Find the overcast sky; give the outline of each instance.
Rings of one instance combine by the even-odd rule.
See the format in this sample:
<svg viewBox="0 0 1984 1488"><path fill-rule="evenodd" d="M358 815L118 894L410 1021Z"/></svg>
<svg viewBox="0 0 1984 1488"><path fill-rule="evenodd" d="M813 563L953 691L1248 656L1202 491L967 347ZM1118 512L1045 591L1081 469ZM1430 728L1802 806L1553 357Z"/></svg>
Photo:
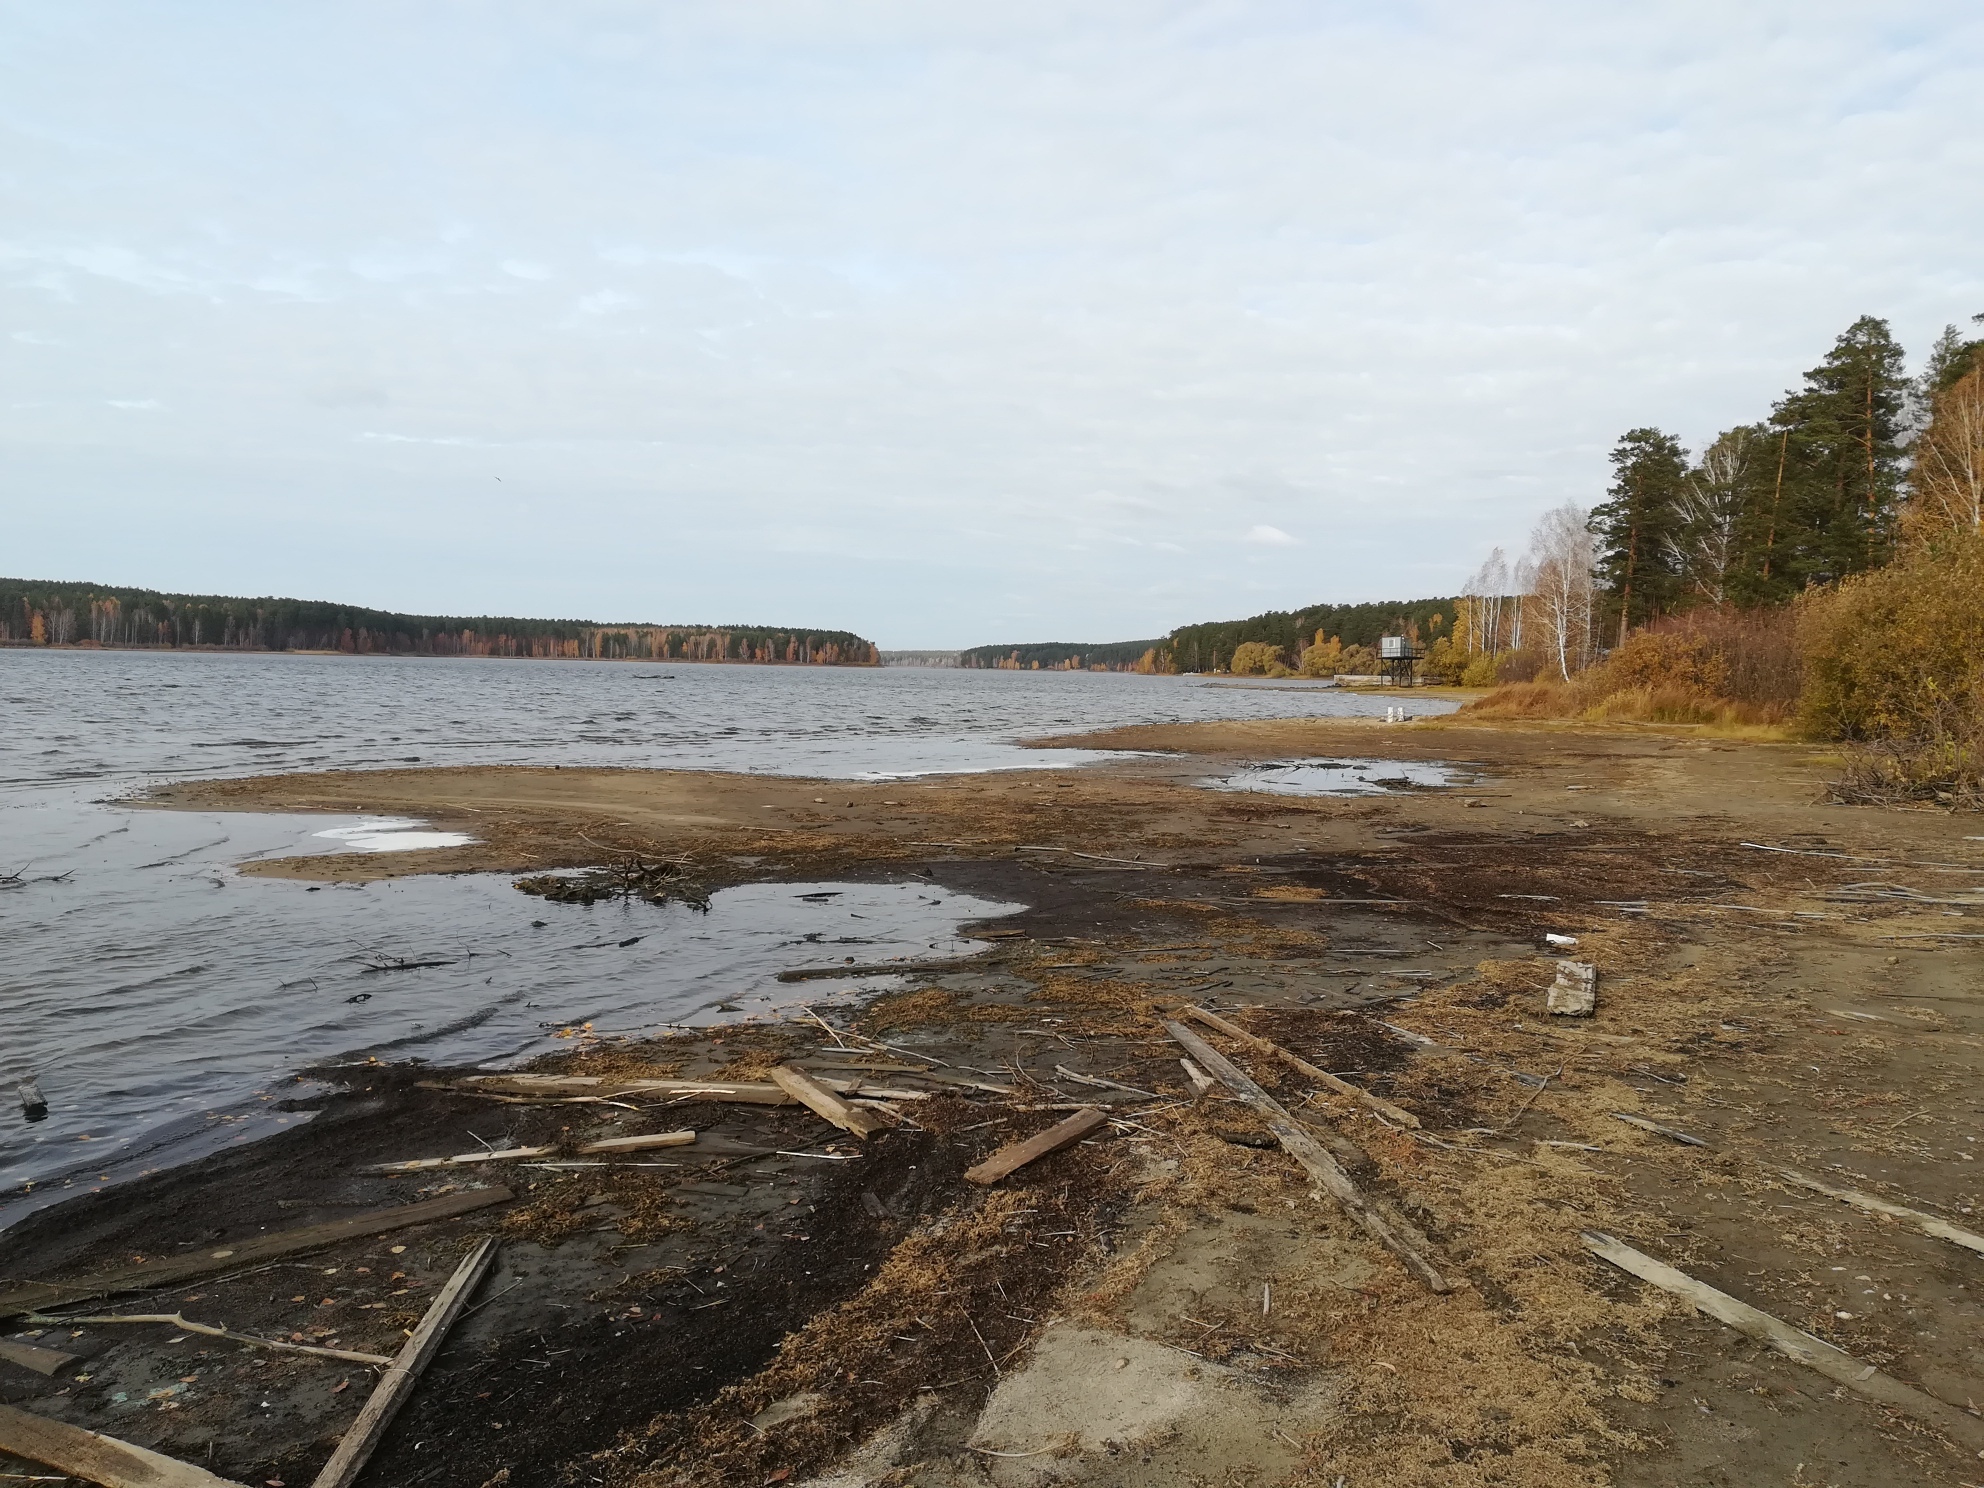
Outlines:
<svg viewBox="0 0 1984 1488"><path fill-rule="evenodd" d="M1494 541L1518 547L1541 509L1601 497L1612 440L1647 422L1699 443L1763 412L1859 313L1888 316L1916 363L1942 325L1984 311L1984 8L1972 0L1755 3L872 3L89 3L0 7L0 573L186 590L333 598L410 611L847 626L892 647L1130 638L1273 607L1454 592Z"/></svg>

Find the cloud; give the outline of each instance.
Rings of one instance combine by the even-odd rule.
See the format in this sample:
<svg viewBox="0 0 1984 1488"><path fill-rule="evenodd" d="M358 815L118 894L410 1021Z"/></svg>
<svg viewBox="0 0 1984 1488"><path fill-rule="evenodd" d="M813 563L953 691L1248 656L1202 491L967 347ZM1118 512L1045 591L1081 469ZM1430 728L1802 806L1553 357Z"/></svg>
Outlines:
<svg viewBox="0 0 1984 1488"><path fill-rule="evenodd" d="M338 595L415 609L669 617L774 615L859 628L890 644L962 644L1025 633L1100 640L1248 610L1456 589L1494 541L1566 499L1597 499L1620 431L1656 423L1695 445L1762 413L1859 313L1885 314L1918 356L1942 325L1984 309L1984 196L1959 185L1984 176L1984 12L1959 0L1579 6L1568 0L1428 0L1406 7L1130 0L1104 7L771 1L748 7L509 6L475 18L454 7L210 7L170 13L79 1L0 17L0 86L10 125L0 289L44 344L1 365L0 459L31 473L47 510L102 514L8 533L30 568ZM203 539L164 518L194 494L231 522L232 577L214 572ZM131 387L172 387L172 420L132 420L105 406ZM513 508L490 509L492 446Z"/></svg>
<svg viewBox="0 0 1984 1488"><path fill-rule="evenodd" d="M1299 540L1279 528L1264 524L1258 524L1251 527L1244 536L1243 541L1257 545L1287 547L1299 545Z"/></svg>

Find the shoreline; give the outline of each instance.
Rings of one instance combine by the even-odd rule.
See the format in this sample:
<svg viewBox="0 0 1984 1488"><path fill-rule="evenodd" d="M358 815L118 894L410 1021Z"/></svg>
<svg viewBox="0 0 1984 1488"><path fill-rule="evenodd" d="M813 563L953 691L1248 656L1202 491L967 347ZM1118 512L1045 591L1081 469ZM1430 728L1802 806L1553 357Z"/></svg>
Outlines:
<svg viewBox="0 0 1984 1488"><path fill-rule="evenodd" d="M1947 1399L1979 1388L1945 1318L1968 1307L1962 1253L1772 1180L1785 1163L1959 1213L1967 1164L1936 1155L1966 1134L1981 1013L1976 950L1939 906L1854 896L1868 858L1984 864L1958 820L1820 805L1813 749L1635 728L1469 725L1449 719L1158 724L1032 743L1167 751L1067 769L861 782L695 772L467 767L181 783L155 793L157 807L400 814L488 835L470 848L277 860L243 870L326 881L584 866L623 852L687 856L702 883L910 875L1029 906L982 936L986 954L867 1000L790 1017L638 1043L580 1042L531 1068L608 1076L762 1077L773 1063L923 1065L856 1075L928 1096L894 1101L909 1123L858 1143L798 1107L506 1105L449 1088L451 1072L383 1064L348 1073L308 1123L241 1149L45 1211L0 1234L0 1273L32 1278L331 1217L434 1190L432 1178L368 1179L362 1165L472 1148L463 1131L569 1147L604 1133L694 1125L699 1144L656 1155L681 1167L472 1171L454 1184L509 1184L515 1203L322 1254L323 1296L218 1279L184 1309L245 1332L298 1331L366 1348L473 1233L505 1235L503 1269L382 1450L379 1481L551 1482L580 1461L611 1483L798 1480L857 1455L855 1481L986 1482L1181 1483L1210 1459L1244 1473L1445 1484L1478 1449L1526 1464L1527 1482L1661 1484L1718 1459L1761 1473L1788 1452L1942 1482L1962 1459L1721 1327L1691 1319L1585 1255L1577 1231L1602 1227ZM310 1473L368 1383L332 1395L337 1372L167 1342L170 1329L83 1329L89 1381L0 1373L0 1398L257 1480ZM1432 1295L1310 1187L1245 1107L1186 1085L1163 1018L1195 1000L1418 1115L1426 1141L1212 1033L1211 1038L1335 1144L1356 1180L1422 1232L1458 1289ZM1250 760L1329 755L1477 762L1489 778L1461 788L1333 799L1208 792L1193 782ZM988 1190L959 1181L964 1166L1086 1101L1113 1107L1116 1125ZM1601 967L1598 1018L1545 1029L1546 931ZM1835 1277L1836 1254L1909 1298L1885 1305ZM1615 1109L1703 1135L1700 1153L1618 1123ZM239 1404L279 1374L291 1384L276 1415ZM441 1430L461 1460L444 1466L417 1446ZM1452 1390L1453 1357L1471 1357L1470 1390ZM571 1347L555 1378L526 1361ZM626 1432L639 1452L601 1457Z"/></svg>

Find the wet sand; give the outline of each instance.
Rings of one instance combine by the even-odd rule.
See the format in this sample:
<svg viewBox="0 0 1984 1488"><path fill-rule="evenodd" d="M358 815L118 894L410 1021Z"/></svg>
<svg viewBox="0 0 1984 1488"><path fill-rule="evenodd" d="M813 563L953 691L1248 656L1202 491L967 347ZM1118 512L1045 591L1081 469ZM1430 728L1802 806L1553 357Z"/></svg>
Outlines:
<svg viewBox="0 0 1984 1488"><path fill-rule="evenodd" d="M1604 1229L1955 1405L1984 1398L1975 1254L1784 1183L1785 1166L1983 1228L1976 1173L1984 943L1984 851L1974 819L1826 806L1822 752L1659 729L1310 721L1154 726L1054 742L1149 752L1097 767L861 784L683 772L485 768L339 773L169 787L164 806L407 814L480 839L465 849L290 859L251 870L326 880L594 865L628 854L680 857L701 883L909 875L1032 906L983 930L986 954L862 1005L808 982L818 1015L633 1045L584 1039L540 1068L610 1076L759 1076L781 1059L926 1095L893 1102L905 1122L861 1144L795 1106L507 1104L462 1091L446 1070L346 1069L310 1124L239 1151L45 1211L0 1238L0 1274L63 1277L470 1186L507 1183L515 1203L96 1311L173 1311L255 1333L387 1353L475 1234L505 1234L504 1260L377 1457L366 1483L1203 1483L1561 1484L1791 1481L1974 1482L1975 1455L1625 1278L1579 1244L1581 1229ZM137 1326L15 1324L12 1337L86 1357L50 1379L0 1364L0 1399L185 1457L244 1482L307 1481L370 1387L370 1370ZM1163 1020L1182 1001L1210 1007L1417 1115L1414 1134L1216 1034L1211 1039L1303 1117L1457 1286L1435 1296L1311 1185L1250 1110L1219 1093L1195 1099ZM1339 756L1473 763L1475 784L1348 800L1215 793L1195 783L1250 761ZM687 1126L700 1140L620 1167L489 1166L382 1179L362 1166L498 1143L559 1145ZM1109 1129L986 1190L961 1181L964 1167L1087 1101L1111 1108ZM1597 1017L1546 1023L1553 932L1600 968ZM1615 1120L1619 1110L1701 1137L1686 1147Z"/></svg>

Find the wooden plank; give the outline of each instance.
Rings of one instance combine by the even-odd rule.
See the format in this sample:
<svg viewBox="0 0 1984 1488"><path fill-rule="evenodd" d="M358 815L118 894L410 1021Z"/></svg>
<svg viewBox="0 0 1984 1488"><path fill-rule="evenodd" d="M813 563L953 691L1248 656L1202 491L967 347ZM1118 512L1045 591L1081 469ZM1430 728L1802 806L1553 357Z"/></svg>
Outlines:
<svg viewBox="0 0 1984 1488"><path fill-rule="evenodd" d="M1221 1053L1179 1022L1167 1022L1165 1028L1201 1066L1262 1115L1280 1143L1369 1235L1397 1255L1406 1268L1437 1294L1449 1291L1452 1287L1422 1254L1402 1228L1377 1211L1330 1154L1285 1108Z"/></svg>
<svg viewBox="0 0 1984 1488"><path fill-rule="evenodd" d="M312 1488L348 1488L357 1479L396 1413L410 1396L420 1376L439 1350L447 1332L494 1261L498 1244L496 1237L486 1237L470 1251L408 1339L396 1360L383 1373L379 1382L329 1460L313 1482Z"/></svg>
<svg viewBox="0 0 1984 1488"><path fill-rule="evenodd" d="M80 1361L80 1356L31 1344L0 1340L0 1360L31 1370L46 1376L53 1376Z"/></svg>
<svg viewBox="0 0 1984 1488"><path fill-rule="evenodd" d="M423 1223L436 1222L509 1201L515 1196L506 1188L495 1187L452 1194L325 1223L262 1234L214 1250L69 1281L24 1283L0 1292L0 1319L95 1297L146 1290L239 1269L273 1259Z"/></svg>
<svg viewBox="0 0 1984 1488"><path fill-rule="evenodd" d="M923 1082L976 1090L1008 1096L1017 1095L1020 1091L1014 1086L967 1076L932 1071L917 1074L907 1077Z"/></svg>
<svg viewBox="0 0 1984 1488"><path fill-rule="evenodd" d="M1005 1146L965 1173L966 1180L981 1185L992 1184L1031 1162L1071 1145L1105 1126L1108 1118L1101 1109L1091 1106L1082 1108L1073 1115L1029 1139Z"/></svg>
<svg viewBox="0 0 1984 1488"><path fill-rule="evenodd" d="M772 1080L782 1090L832 1124L864 1140L875 1131L885 1129L888 1124L885 1118L872 1111L856 1109L802 1071L788 1065L779 1065L771 1071Z"/></svg>
<svg viewBox="0 0 1984 1488"><path fill-rule="evenodd" d="M1315 1066L1269 1040L1249 1033L1216 1014L1195 1006L1186 1006L1180 1009L1181 1013L1276 1058L1336 1093L1355 1100L1393 1121L1413 1129L1420 1129L1421 1123L1415 1115L1357 1086Z"/></svg>
<svg viewBox="0 0 1984 1488"><path fill-rule="evenodd" d="M193 1465L119 1440L0 1404L0 1449L105 1488L241 1488L238 1484Z"/></svg>
<svg viewBox="0 0 1984 1488"><path fill-rule="evenodd" d="M579 1149L584 1154L636 1151L690 1145L697 1141L697 1133L693 1130L681 1130L670 1132L628 1136L601 1140L586 1144Z"/></svg>
<svg viewBox="0 0 1984 1488"><path fill-rule="evenodd" d="M1870 1212L1908 1221L1923 1233L1984 1254L1984 1236L1954 1225L1932 1214L1895 1204L1859 1190L1835 1188L1790 1169L1779 1169L1780 1174L1792 1183Z"/></svg>
<svg viewBox="0 0 1984 1488"><path fill-rule="evenodd" d="M1217 1083L1197 1067L1190 1059L1181 1057L1179 1062L1194 1092L1195 1098L1204 1096Z"/></svg>
<svg viewBox="0 0 1984 1488"><path fill-rule="evenodd" d="M1703 1312L1862 1395L1909 1412L1973 1449L1984 1448L1984 1421L1879 1371L1872 1365L1657 1260L1611 1236L1589 1230L1580 1236L1587 1249L1623 1270L1684 1299Z"/></svg>

